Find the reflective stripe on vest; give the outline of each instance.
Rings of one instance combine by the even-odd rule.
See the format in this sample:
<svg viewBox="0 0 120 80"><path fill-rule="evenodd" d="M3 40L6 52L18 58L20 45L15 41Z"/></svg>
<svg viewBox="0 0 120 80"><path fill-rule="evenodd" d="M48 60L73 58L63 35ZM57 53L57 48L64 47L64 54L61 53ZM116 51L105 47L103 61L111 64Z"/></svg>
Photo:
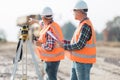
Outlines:
<svg viewBox="0 0 120 80"><path fill-rule="evenodd" d="M94 38L92 38L92 44L87 44L84 46L88 48L92 48L96 47L96 44L94 42ZM94 36L93 35L93 37L94 37Z"/></svg>
<svg viewBox="0 0 120 80"><path fill-rule="evenodd" d="M47 57L51 57L49 58L60 56L64 55L64 53L63 52L59 52L61 53L53 54L41 53L41 55Z"/></svg>
<svg viewBox="0 0 120 80"><path fill-rule="evenodd" d="M96 58L96 55L91 55L79 54L75 52L70 53L74 56L81 58Z"/></svg>
<svg viewBox="0 0 120 80"><path fill-rule="evenodd" d="M85 47L92 48L97 46L94 44L86 44Z"/></svg>

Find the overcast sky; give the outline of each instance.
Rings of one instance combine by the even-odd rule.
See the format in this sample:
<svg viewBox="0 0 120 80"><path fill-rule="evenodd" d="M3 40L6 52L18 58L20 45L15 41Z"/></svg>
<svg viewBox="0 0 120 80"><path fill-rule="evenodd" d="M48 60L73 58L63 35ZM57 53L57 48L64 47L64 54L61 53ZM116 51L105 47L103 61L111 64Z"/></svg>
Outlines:
<svg viewBox="0 0 120 80"><path fill-rule="evenodd" d="M17 36L19 29L16 25L16 21L17 17L18 17L26 15L35 14L39 14L44 7L47 6L51 7L53 9L54 15L54 19L61 25L66 22L70 20L71 21L76 25L77 25L77 21L74 20L74 15L73 17L72 8L73 8L75 4L78 0L1 0L0 3L0 29L2 29L6 32L7 40L12 41L17 41ZM106 22L113 19L116 16L120 16L120 0L85 0L87 3L89 8L88 15L90 19L91 19L93 24L96 31L101 32L105 27Z"/></svg>

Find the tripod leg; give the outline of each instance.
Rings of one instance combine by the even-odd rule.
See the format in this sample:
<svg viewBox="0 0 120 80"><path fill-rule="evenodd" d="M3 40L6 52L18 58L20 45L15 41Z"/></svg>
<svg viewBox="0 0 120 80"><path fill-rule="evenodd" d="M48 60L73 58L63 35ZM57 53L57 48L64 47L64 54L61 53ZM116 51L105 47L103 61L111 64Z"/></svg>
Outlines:
<svg viewBox="0 0 120 80"><path fill-rule="evenodd" d="M20 43L19 50L18 48L17 54L15 58L15 62L13 70L11 77L11 79L9 80L14 80L15 75L16 73L18 62L20 55L21 49L23 42L23 40L21 40Z"/></svg>
<svg viewBox="0 0 120 80"><path fill-rule="evenodd" d="M20 58L19 57L18 62L22 59L23 51L23 44L21 47ZM20 45L21 39L20 39L18 43L16 53L18 50Z"/></svg>
<svg viewBox="0 0 120 80"><path fill-rule="evenodd" d="M34 65L35 65L36 73L38 76L39 80L43 80L42 76L41 75L41 71L40 73L39 68L37 62L35 58L35 55L33 54L35 54L31 44L32 44L28 39L28 46L30 53L31 53Z"/></svg>
<svg viewBox="0 0 120 80"><path fill-rule="evenodd" d="M23 52L24 52L22 60L22 80L27 80L27 40L26 40L23 45Z"/></svg>
<svg viewBox="0 0 120 80"><path fill-rule="evenodd" d="M23 46L22 44L20 52L20 56L18 60L19 63L22 58L23 52L23 47L22 49ZM19 48L20 46L21 39L19 39L19 41L17 45L16 53L17 53ZM15 58L13 58L13 65L15 62ZM18 54L15 55L17 56Z"/></svg>

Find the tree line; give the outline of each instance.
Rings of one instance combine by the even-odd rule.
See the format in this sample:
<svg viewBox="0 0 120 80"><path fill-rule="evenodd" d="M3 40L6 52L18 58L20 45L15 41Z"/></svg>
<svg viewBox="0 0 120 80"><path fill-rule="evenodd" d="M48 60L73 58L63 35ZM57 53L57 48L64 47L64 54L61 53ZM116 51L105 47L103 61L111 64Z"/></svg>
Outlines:
<svg viewBox="0 0 120 80"><path fill-rule="evenodd" d="M113 20L107 22L106 24L106 28L100 33L99 34L96 30L96 37L97 41L103 41L101 40L108 41L120 41L120 16L115 17ZM76 27L73 23L69 21L70 22L66 22L62 27L62 31L65 39L70 40L71 40L72 37L76 28ZM6 35L4 31L5 30L0 29L0 41L8 41L6 39Z"/></svg>
<svg viewBox="0 0 120 80"><path fill-rule="evenodd" d="M104 40L107 41L120 41L120 16L115 17L112 21L109 21L106 23L106 27L103 32Z"/></svg>

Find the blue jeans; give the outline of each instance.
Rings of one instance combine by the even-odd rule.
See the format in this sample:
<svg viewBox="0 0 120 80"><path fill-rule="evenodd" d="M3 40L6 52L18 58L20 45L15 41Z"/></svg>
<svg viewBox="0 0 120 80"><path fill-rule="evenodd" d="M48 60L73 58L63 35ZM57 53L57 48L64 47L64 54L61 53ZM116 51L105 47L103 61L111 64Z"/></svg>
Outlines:
<svg viewBox="0 0 120 80"><path fill-rule="evenodd" d="M45 62L44 65L45 71L47 75L47 79L45 80L57 80L57 73L60 62L61 61L57 61L55 62Z"/></svg>
<svg viewBox="0 0 120 80"><path fill-rule="evenodd" d="M73 64L71 76L71 80L90 80L90 70L92 66L92 64L85 64L83 63L73 62Z"/></svg>

